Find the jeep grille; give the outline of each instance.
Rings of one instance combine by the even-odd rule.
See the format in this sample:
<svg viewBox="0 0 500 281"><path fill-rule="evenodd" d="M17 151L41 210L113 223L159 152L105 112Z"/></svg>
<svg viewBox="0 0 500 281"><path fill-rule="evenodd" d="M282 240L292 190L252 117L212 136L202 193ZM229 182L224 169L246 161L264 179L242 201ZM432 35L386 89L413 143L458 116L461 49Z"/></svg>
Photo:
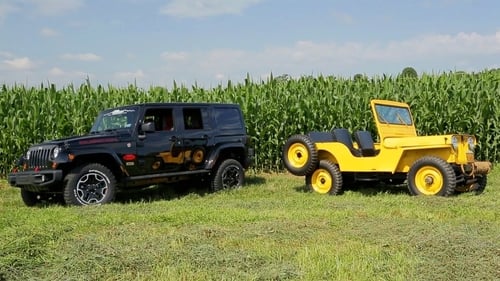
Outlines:
<svg viewBox="0 0 500 281"><path fill-rule="evenodd" d="M30 150L30 156L28 162L28 168L33 169L37 167L41 169L48 168L49 166L49 159L52 148L53 147L36 147L31 149Z"/></svg>

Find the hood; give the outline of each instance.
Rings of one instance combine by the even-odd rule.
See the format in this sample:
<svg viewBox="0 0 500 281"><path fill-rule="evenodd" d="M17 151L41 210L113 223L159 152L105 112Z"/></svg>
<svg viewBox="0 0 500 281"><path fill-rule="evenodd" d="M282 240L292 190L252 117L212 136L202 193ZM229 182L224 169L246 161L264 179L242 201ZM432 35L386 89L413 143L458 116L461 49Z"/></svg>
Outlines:
<svg viewBox="0 0 500 281"><path fill-rule="evenodd" d="M118 133L119 132L105 132L97 134L92 134L80 136L72 136L54 140L50 140L43 143L43 145L56 145L70 147L75 147L80 146L102 144L119 142L126 137L130 138L130 135L127 131L126 133L122 132Z"/></svg>

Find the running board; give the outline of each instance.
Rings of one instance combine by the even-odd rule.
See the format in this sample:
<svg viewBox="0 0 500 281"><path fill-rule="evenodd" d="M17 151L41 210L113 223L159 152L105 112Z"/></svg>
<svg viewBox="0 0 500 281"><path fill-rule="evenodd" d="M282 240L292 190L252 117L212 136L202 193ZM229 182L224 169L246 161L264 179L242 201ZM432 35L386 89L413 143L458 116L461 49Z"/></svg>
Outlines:
<svg viewBox="0 0 500 281"><path fill-rule="evenodd" d="M147 175L135 176L128 177L124 180L126 181L137 181L153 179L175 177L192 175L201 174L207 174L211 171L209 170L198 170L194 171L177 172L167 173L155 174Z"/></svg>
<svg viewBox="0 0 500 281"><path fill-rule="evenodd" d="M197 178L202 176L200 175L206 175L210 173L210 170L198 170L194 171L188 171L182 172L166 173L147 175L135 176L124 178L122 182L121 181L122 188L126 188L139 187L164 183L171 183L189 179L194 177Z"/></svg>

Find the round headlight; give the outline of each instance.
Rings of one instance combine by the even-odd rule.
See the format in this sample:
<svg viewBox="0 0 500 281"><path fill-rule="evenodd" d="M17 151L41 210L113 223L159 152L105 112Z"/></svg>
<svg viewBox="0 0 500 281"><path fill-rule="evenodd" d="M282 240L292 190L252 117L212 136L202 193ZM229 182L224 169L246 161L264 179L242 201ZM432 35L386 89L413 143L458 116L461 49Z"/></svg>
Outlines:
<svg viewBox="0 0 500 281"><path fill-rule="evenodd" d="M459 144L458 137L456 136L452 136L451 141L452 146L455 151L458 150L458 142Z"/></svg>
<svg viewBox="0 0 500 281"><path fill-rule="evenodd" d="M61 148L57 146L58 147L55 147L52 151L52 157L53 159L57 158L61 150Z"/></svg>
<svg viewBox="0 0 500 281"><path fill-rule="evenodd" d="M30 159L31 152L29 149L26 154L25 159L28 160Z"/></svg>
<svg viewBox="0 0 500 281"><path fill-rule="evenodd" d="M470 151L474 151L475 147L475 141L474 137L469 136L467 140L469 149Z"/></svg>

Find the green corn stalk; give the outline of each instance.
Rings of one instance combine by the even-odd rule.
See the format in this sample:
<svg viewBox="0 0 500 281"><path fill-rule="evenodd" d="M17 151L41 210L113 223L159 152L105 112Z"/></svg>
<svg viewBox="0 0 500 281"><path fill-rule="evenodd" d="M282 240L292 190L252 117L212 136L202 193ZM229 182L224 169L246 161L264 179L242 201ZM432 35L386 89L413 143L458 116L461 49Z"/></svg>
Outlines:
<svg viewBox="0 0 500 281"><path fill-rule="evenodd" d="M175 83L171 90L156 86L145 90L132 84L121 88L111 86L94 86L88 81L79 86L70 85L60 89L51 84L32 87L21 85L0 85L0 175L5 175L28 146L45 140L87 133L99 110L111 107L144 102L223 102L236 103L241 106L256 153L255 170L282 171L281 148L289 135L314 131L328 131L335 127L347 128L352 131L360 129L369 130L376 136L368 101L374 98L404 101L411 105L419 134L470 133L478 137L477 158L500 162L500 70L491 70L478 73L458 73L424 74L417 78L378 76L370 78L363 76L354 79L329 76L306 76L295 79L272 76L266 80L253 81L248 74L243 83L228 82L206 90L195 85L189 88Z"/></svg>

